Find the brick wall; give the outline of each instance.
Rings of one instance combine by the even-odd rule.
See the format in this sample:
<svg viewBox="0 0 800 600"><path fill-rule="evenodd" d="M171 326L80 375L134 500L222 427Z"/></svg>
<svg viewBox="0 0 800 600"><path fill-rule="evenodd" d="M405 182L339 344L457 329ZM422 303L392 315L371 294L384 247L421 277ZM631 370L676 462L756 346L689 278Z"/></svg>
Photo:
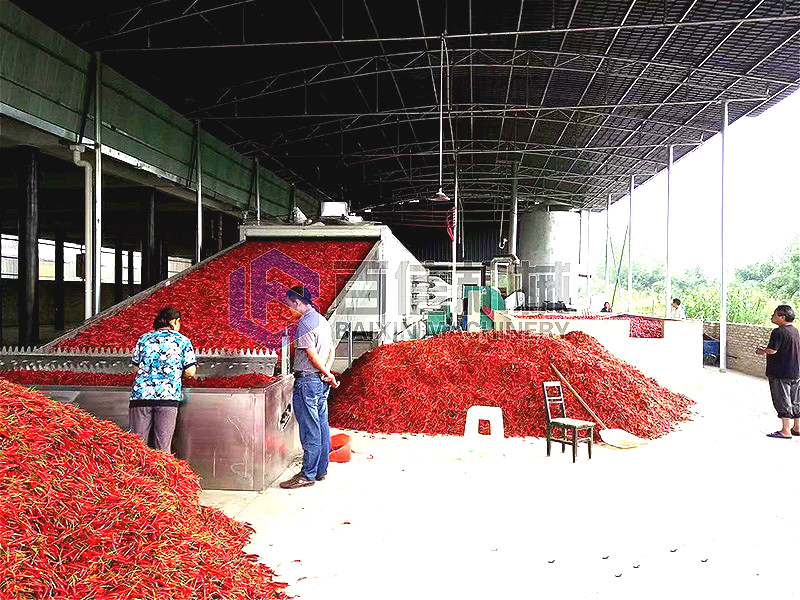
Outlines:
<svg viewBox="0 0 800 600"><path fill-rule="evenodd" d="M764 376L765 364L765 357L754 354L755 347L766 345L773 327L729 323L727 327L727 365L730 369L757 376ZM703 333L719 340L719 322L703 322Z"/></svg>

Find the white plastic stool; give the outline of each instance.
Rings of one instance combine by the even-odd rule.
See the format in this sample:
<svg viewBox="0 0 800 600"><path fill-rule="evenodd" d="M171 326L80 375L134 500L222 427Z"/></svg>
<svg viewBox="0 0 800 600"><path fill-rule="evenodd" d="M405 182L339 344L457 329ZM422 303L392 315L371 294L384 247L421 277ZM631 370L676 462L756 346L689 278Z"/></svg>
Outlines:
<svg viewBox="0 0 800 600"><path fill-rule="evenodd" d="M504 434L502 410L498 407L482 406L473 406L468 409L466 419L464 439L464 458L471 454L474 449L489 450L494 454L502 454ZM479 434L479 423L482 419L490 422L490 435Z"/></svg>
<svg viewBox="0 0 800 600"><path fill-rule="evenodd" d="M502 440L504 435L502 410L498 407L482 406L475 405L469 408L467 412L464 438L484 437L479 432L479 422L486 419L490 424L490 437L494 440L498 439Z"/></svg>

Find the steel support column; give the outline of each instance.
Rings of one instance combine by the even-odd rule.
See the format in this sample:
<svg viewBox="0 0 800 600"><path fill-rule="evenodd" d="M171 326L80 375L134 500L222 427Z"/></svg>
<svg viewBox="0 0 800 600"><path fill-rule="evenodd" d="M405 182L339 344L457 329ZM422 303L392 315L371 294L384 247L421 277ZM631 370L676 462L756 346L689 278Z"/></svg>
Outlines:
<svg viewBox="0 0 800 600"><path fill-rule="evenodd" d="M633 195L635 184L635 175L630 175L629 196L629 208L628 231L628 285L627 312L631 312L632 308L633 278L632 230Z"/></svg>
<svg viewBox="0 0 800 600"><path fill-rule="evenodd" d="M610 231L610 214L611 194L607 194L606 211L606 228L605 251L605 301L609 301L610 286L609 285L609 259Z"/></svg>
<svg viewBox="0 0 800 600"><path fill-rule="evenodd" d="M39 266L38 243L39 226L38 217L39 165L39 149L31 147L21 147L20 153L18 219L18 343L22 346L30 346L38 344L39 338L38 300L39 296Z"/></svg>
<svg viewBox="0 0 800 600"><path fill-rule="evenodd" d="M454 187L453 229L452 250L452 262L451 279L452 303L451 307L453 324L457 323L458 310L460 299L458 296L457 271L457 246L458 232L457 228L458 224L458 194L459 190L458 171L458 163L456 158L456 163Z"/></svg>
<svg viewBox="0 0 800 600"><path fill-rule="evenodd" d="M726 372L727 338L727 283L725 271L725 183L726 176L725 163L726 136L728 124L728 101L722 103L721 149L721 184L720 207L720 247L721 251L720 270L720 335L720 372Z"/></svg>
<svg viewBox="0 0 800 600"><path fill-rule="evenodd" d="M260 176L259 161L257 156L254 160L254 185L255 189L256 209L256 221L260 226L261 218L261 209L260 186Z"/></svg>
<svg viewBox="0 0 800 600"><path fill-rule="evenodd" d="M159 247L159 257L158 270L159 276L158 281L162 281L169 278L169 265L168 261L169 253L169 243L165 240L160 240L158 247Z"/></svg>
<svg viewBox="0 0 800 600"><path fill-rule="evenodd" d="M128 286L128 297L135 295L135 282L134 277L135 271L134 256L134 252L132 249L128 251L127 259L128 271L128 276L127 280Z"/></svg>
<svg viewBox="0 0 800 600"><path fill-rule="evenodd" d="M518 243L518 165L517 161L512 161L511 208L509 222L510 253L517 257Z"/></svg>
<svg viewBox="0 0 800 600"><path fill-rule="evenodd" d="M195 257L195 263L199 263L202 259L202 238L203 234L202 221L202 134L199 119L196 123L196 162L195 166L196 174L196 234Z"/></svg>
<svg viewBox="0 0 800 600"><path fill-rule="evenodd" d="M140 276L142 289L148 288L156 283L157 262L156 257L155 216L155 190L147 189L147 195L142 201L142 213L144 217L141 242L141 271Z"/></svg>
<svg viewBox="0 0 800 600"><path fill-rule="evenodd" d="M591 282L592 278L591 257L591 210L587 210L587 228L586 235L587 233L586 248L586 265L587 277L586 281L588 309L591 310L591 303L592 297Z"/></svg>
<svg viewBox="0 0 800 600"><path fill-rule="evenodd" d="M95 52L95 112L94 116L95 128L95 137L94 152L95 156L94 183L93 240L92 257L87 256L85 260L92 260L93 266L93 313L98 314L101 309L101 281L102 277L101 268L102 233L102 59L101 52Z"/></svg>
<svg viewBox="0 0 800 600"><path fill-rule="evenodd" d="M65 294L64 271L64 255L65 233L62 228L57 228L55 232L54 278L54 310L53 314L54 328L57 332L65 330Z"/></svg>
<svg viewBox="0 0 800 600"><path fill-rule="evenodd" d="M224 217L221 212L217 214L216 227L216 234L217 246L216 251L220 252L224 249L223 232L223 221Z"/></svg>
<svg viewBox="0 0 800 600"><path fill-rule="evenodd" d="M115 237L114 260L114 304L118 303L122 301L123 297L123 242L121 234L118 233Z"/></svg>
<svg viewBox="0 0 800 600"><path fill-rule="evenodd" d="M674 156L674 146L669 144L668 149L667 178L666 211L666 228L665 267L666 287L665 291L666 295L665 300L665 316L669 315L672 294L671 285L670 256L670 219L671 197L671 189L672 171Z"/></svg>
<svg viewBox="0 0 800 600"><path fill-rule="evenodd" d="M4 294L3 285L2 274L0 271L0 347L5 345L3 330L3 298ZM2 221L1 216L2 212L0 209L0 224Z"/></svg>

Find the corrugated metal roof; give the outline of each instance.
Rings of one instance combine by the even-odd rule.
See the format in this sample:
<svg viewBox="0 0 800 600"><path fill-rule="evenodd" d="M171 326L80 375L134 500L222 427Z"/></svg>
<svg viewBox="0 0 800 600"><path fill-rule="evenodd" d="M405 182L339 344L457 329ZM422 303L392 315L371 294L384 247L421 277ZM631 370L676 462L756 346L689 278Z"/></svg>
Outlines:
<svg viewBox="0 0 800 600"><path fill-rule="evenodd" d="M373 207L372 216L391 223L443 224L443 208L427 200L438 190L440 34L445 32L447 72L443 188L453 195L456 152L458 156L460 195L467 220L497 220L511 193L510 163L519 163L521 209L550 203L584 209L604 208L609 193L615 199L625 195L631 173L639 185L665 167L668 145L674 144L677 159L721 130L721 102L728 101L730 119L759 114L798 88L800 81L800 0L751 0L745 3L710 0L532 0L502 3L486 0L418 0L281 3L278 11L269 2L209 0L201 4L117 2L113 10L85 4L54 5L20 0L16 3L88 50L105 50L105 60L191 118L201 118L206 129L291 180L313 184L360 207Z"/></svg>

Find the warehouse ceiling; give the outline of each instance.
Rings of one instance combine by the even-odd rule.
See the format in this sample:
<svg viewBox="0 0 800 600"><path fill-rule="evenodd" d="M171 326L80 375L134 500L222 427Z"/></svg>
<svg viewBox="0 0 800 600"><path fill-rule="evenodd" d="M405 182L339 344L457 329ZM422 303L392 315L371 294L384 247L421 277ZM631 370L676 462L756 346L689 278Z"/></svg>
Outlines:
<svg viewBox="0 0 800 600"><path fill-rule="evenodd" d="M103 61L191 118L200 119L203 128L311 193L347 201L384 222L441 226L451 204L432 200L440 186L440 147L443 151L441 188L452 199L458 175L458 198L467 221L498 221L508 208L515 169L521 211L538 206L598 210L626 194L632 174L638 186L666 166L670 144L676 160L721 130L723 101L728 101L729 121L760 113L797 89L800 81L800 0L524 0L503 2L482 0L304 0L277 3L264 0L168 0L104 3L47 3L20 0L15 3L88 51L103 51Z"/></svg>

